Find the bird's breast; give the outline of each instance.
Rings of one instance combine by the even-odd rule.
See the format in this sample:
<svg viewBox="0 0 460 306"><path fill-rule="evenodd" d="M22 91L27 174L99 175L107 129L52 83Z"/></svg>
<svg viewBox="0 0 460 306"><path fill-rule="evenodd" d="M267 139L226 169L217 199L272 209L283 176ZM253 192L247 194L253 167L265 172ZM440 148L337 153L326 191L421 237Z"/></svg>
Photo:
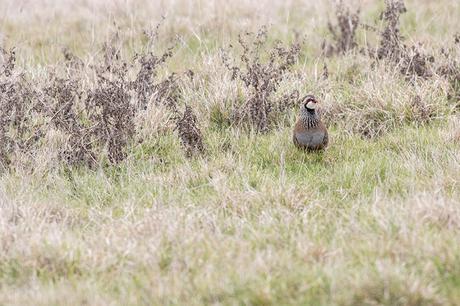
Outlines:
<svg viewBox="0 0 460 306"><path fill-rule="evenodd" d="M315 130L300 131L300 132L296 131L295 134L297 141L302 145L308 147L314 147L318 146L323 143L325 133L323 130L315 129Z"/></svg>

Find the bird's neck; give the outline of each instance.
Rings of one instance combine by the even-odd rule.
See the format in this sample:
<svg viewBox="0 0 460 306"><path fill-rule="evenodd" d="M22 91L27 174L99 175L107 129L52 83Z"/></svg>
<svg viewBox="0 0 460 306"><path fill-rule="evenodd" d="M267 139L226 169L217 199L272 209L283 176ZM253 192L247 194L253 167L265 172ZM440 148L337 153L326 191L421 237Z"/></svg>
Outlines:
<svg viewBox="0 0 460 306"><path fill-rule="evenodd" d="M308 129L317 127L319 123L319 118L315 110L311 109L310 111L310 109L302 113L302 121L306 129L307 128Z"/></svg>

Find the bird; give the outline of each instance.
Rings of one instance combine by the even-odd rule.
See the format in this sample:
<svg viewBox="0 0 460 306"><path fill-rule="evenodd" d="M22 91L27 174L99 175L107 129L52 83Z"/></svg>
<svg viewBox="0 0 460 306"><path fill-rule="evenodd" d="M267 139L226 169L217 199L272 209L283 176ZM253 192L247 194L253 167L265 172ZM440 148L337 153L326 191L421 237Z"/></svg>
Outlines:
<svg viewBox="0 0 460 306"><path fill-rule="evenodd" d="M307 95L301 99L300 114L294 127L293 138L294 145L298 148L308 151L315 151L324 150L327 146L329 141L328 132L324 124L321 120L317 107L318 102L314 95Z"/></svg>

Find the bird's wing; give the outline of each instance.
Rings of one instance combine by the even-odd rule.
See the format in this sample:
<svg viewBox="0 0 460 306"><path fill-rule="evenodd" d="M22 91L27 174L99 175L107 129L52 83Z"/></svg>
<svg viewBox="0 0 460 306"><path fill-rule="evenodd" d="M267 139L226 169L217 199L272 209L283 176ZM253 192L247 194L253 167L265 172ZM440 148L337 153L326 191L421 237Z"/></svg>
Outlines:
<svg viewBox="0 0 460 306"><path fill-rule="evenodd" d="M301 143L300 145L299 141L296 136L296 133L293 133L293 142L295 146L300 147L301 147Z"/></svg>

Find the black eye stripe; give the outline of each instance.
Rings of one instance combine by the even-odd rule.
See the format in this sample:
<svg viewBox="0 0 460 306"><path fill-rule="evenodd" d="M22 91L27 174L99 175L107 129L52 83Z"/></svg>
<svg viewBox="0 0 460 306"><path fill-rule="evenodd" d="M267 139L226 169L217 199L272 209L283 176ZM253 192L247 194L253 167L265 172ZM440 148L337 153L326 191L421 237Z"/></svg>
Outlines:
<svg viewBox="0 0 460 306"><path fill-rule="evenodd" d="M310 95L307 95L304 99L305 103L313 102L315 103L317 102L315 97Z"/></svg>

